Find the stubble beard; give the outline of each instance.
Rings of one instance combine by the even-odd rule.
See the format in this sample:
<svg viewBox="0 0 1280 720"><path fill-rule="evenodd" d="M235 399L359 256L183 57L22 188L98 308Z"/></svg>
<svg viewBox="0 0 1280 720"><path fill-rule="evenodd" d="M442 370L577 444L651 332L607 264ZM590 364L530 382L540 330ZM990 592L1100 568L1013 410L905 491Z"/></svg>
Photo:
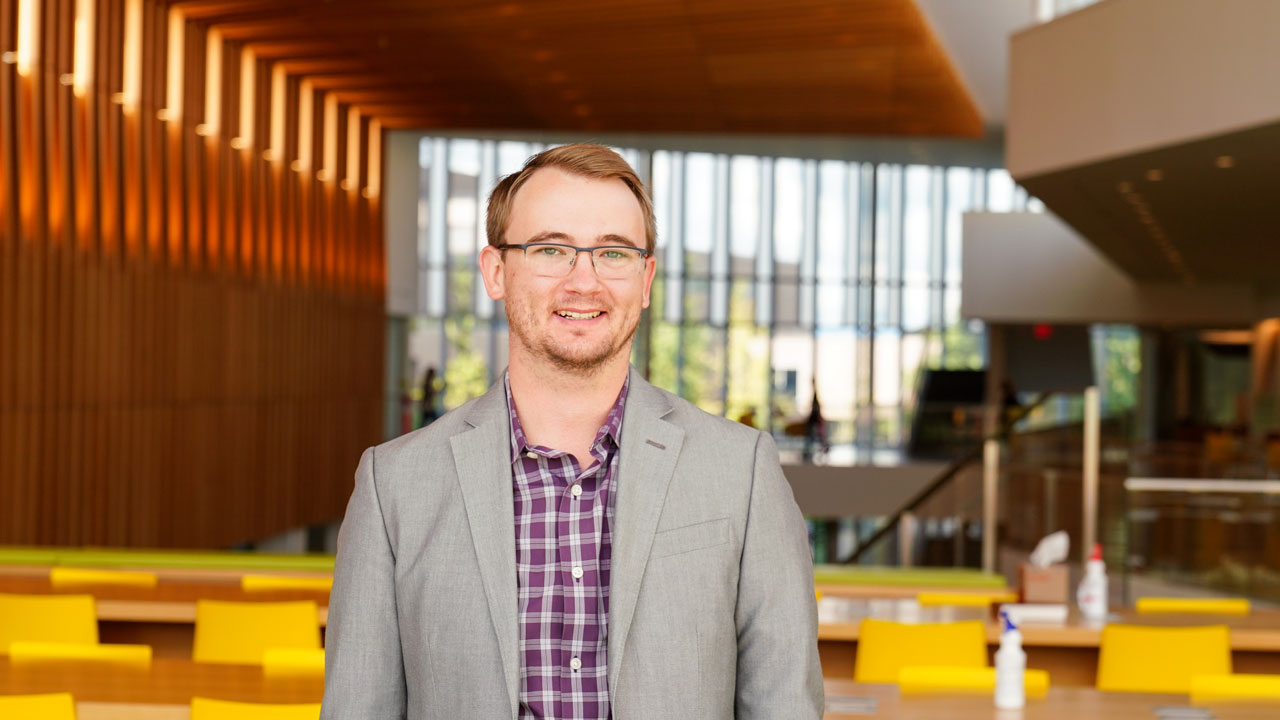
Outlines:
<svg viewBox="0 0 1280 720"><path fill-rule="evenodd" d="M534 324L534 313L527 307L516 308L509 302L505 305L509 329L516 335L521 345L536 357L549 363L558 370L583 375L593 374L611 360L628 349L638 327L640 317L638 312L630 327L612 343L608 337L597 347L577 345L568 348L556 343L548 337L534 338L529 330Z"/></svg>

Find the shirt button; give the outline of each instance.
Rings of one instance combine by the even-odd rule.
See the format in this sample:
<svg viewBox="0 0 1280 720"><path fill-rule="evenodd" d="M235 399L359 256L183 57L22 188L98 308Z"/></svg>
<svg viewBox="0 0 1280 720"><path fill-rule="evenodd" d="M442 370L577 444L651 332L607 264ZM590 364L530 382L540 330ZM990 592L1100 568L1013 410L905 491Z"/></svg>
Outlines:
<svg viewBox="0 0 1280 720"><path fill-rule="evenodd" d="M582 488L580 484L574 484L571 488L571 494L576 498L580 496L583 492Z"/></svg>
<svg viewBox="0 0 1280 720"><path fill-rule="evenodd" d="M576 579L581 579L584 573L582 567L573 567L571 571L572 576Z"/></svg>
<svg viewBox="0 0 1280 720"><path fill-rule="evenodd" d="M580 659L577 657L573 657L570 661L569 665L571 669L575 670L575 671L580 669L582 664Z"/></svg>
<svg viewBox="0 0 1280 720"><path fill-rule="evenodd" d="M537 459L538 455L534 452L530 451L526 453L526 457L529 459Z"/></svg>

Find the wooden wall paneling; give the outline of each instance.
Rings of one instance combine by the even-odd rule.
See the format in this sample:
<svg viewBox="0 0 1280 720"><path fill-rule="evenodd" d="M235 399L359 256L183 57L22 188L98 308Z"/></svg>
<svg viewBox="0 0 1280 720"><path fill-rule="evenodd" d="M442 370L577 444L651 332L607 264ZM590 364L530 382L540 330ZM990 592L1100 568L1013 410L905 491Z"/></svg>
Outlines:
<svg viewBox="0 0 1280 720"><path fill-rule="evenodd" d="M132 25L134 18L129 15L130 0L119 0L118 19L121 30L119 85L112 88L112 115L117 124L120 231L119 259L111 274L114 316L110 322L116 386L113 390L112 412L105 437L109 448L107 470L108 502L104 517L108 523L105 537L110 544L145 544L155 513L143 511L140 489L146 479L150 457L143 452L148 415L154 410L140 383L143 370L139 355L145 348L141 330L145 324L143 265L147 256L147 184L145 178L147 155L143 139L142 110L129 93L139 90L146 62L140 62L136 70L124 55L133 51L131 33L143 31L145 13L140 13L136 30Z"/></svg>
<svg viewBox="0 0 1280 720"><path fill-rule="evenodd" d="M69 241L69 158L66 149L70 136L65 99L66 89L59 81L61 66L44 64L39 82L43 85L45 102L44 111L46 127L44 151L47 165L46 213L47 221L44 242L45 279L41 301L45 308L45 323L38 365L43 402L39 444L41 458L38 473L41 495L40 530L37 538L46 543L64 535L67 522L67 504L71 482L67 460L73 439L68 437L70 390L68 379L69 364L66 354L70 316L71 297L69 292L72 245ZM65 14L49 15L50 25L67 22ZM46 11L66 5L63 1L44 5Z"/></svg>
<svg viewBox="0 0 1280 720"><path fill-rule="evenodd" d="M45 239L47 270L43 296L48 324L43 338L40 368L44 395L40 444L42 458L39 473L42 496L40 541L46 542L65 533L71 481L67 460L74 442L70 429L68 408L70 400L69 365L66 354L72 298L70 291L71 254L74 244L70 241L71 183L69 144L71 138L67 98L69 89L60 81L69 67L66 39L73 23L67 0L54 0L41 4L45 18L42 56L36 81L43 85L45 134L47 235Z"/></svg>
<svg viewBox="0 0 1280 720"><path fill-rule="evenodd" d="M383 252L375 200L359 197L366 178L344 188L346 151L368 168L364 117L348 149L345 108L334 114L321 93L301 101L298 77L282 83L268 60L256 63L250 142L232 148L239 98L239 53L229 43L223 57L223 105L218 130L196 133L204 114L207 26L191 21L170 31L167 6L156 0L100 0L95 7L92 81L76 74L75 0L41 2L38 62L19 76L11 65L0 66L0 479L0 542L223 546L258 539L297 525L335 519L344 507L357 452L378 439L382 330L381 283L370 270ZM181 40L181 103L168 93L170 39ZM14 0L0 0L0 45L12 34ZM320 122L304 143L302 101ZM126 72L125 52L141 46L140 72ZM141 7L139 44L127 19L129 6Z"/></svg>
<svg viewBox="0 0 1280 720"><path fill-rule="evenodd" d="M75 0L62 0L63 11L58 73L57 106L61 135L53 145L61 147L63 172L62 255L59 294L64 323L60 333L56 359L63 396L52 444L58 454L61 496L56 506L59 522L56 537L67 537L74 543L79 542L85 525L87 481L85 470L85 455L88 450L88 417L86 406L92 356L86 352L92 348L85 316L92 286L88 271L91 252L96 252L97 240L96 203L91 174L93 170L92 139L89 135L87 97L79 97L76 60L81 42L75 27L78 11Z"/></svg>
<svg viewBox="0 0 1280 720"><path fill-rule="evenodd" d="M39 98L39 89L31 74L14 76L13 103L16 173L17 216L15 237L13 310L14 354L14 399L17 410L14 420L14 445L17 451L13 470L15 506L25 510L15 514L12 525L15 542L34 542L34 518L39 508L36 492L36 464L38 457L37 375L39 311L38 296L41 277L37 275L37 249L44 249L39 240L42 215L41 208L43 158L37 153L40 131L35 105Z"/></svg>
<svg viewBox="0 0 1280 720"><path fill-rule="evenodd" d="M0 64L0 523L12 527L22 509L16 499L17 471L16 405L14 386L16 375L14 339L16 335L15 298L16 281L15 274L17 239L14 149L14 131L16 120L14 89L16 69L11 63ZM14 25L16 21L16 0L0 0L0 50L9 51L14 47Z"/></svg>
<svg viewBox="0 0 1280 720"><path fill-rule="evenodd" d="M90 104L88 132L92 133L94 170L91 179L96 197L95 220L98 229L97 248L90 266L95 282L87 319L93 339L93 372L89 381L90 393L85 457L86 495L85 537L104 537L108 527L107 514L111 506L106 435L110 427L112 371L111 342L113 316L111 310L113 259L118 257L120 216L119 209L119 153L115 143L115 115L111 97L118 89L118 63L115 59L121 55L121 26L118 11L120 5L117 0L104 0L97 4L95 22L91 29L94 38L92 83L86 95Z"/></svg>
<svg viewBox="0 0 1280 720"><path fill-rule="evenodd" d="M206 62L205 30L200 26L189 22L185 24L184 57L184 77L183 114L179 129L182 141L183 159L183 195L181 203L185 213L185 233L189 268L205 269L208 265L204 232L206 207L203 198L208 169L204 163L205 156L201 150L202 138L195 134L195 128L204 118Z"/></svg>
<svg viewBox="0 0 1280 720"><path fill-rule="evenodd" d="M93 313L100 303L101 219L99 132L98 104L94 90L103 84L96 60L99 20L94 16L86 31L84 51L88 53L88 60L81 60L81 40L77 34L73 43L73 71L75 78L72 95L74 144L73 154L76 188L74 207L74 244L78 248L76 273L82 279L73 287L79 294L74 322L75 334L70 351L74 362L84 366L73 369L73 377L78 378L79 388L73 409L78 416L79 451L74 460L72 472L78 483L76 499L80 511L74 521L74 531L78 537L90 537L95 514L97 486L94 461L101 355L100 337ZM89 63L89 86L83 84L81 63Z"/></svg>

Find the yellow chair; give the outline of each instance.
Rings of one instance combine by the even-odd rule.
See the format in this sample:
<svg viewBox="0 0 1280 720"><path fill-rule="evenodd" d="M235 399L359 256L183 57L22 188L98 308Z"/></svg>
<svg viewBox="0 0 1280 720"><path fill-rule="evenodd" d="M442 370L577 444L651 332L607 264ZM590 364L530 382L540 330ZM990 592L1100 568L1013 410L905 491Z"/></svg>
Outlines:
<svg viewBox="0 0 1280 720"><path fill-rule="evenodd" d="M263 658L263 667L264 675L271 677L291 677L302 676L323 677L325 670L325 651L321 649L299 649L271 648L264 651Z"/></svg>
<svg viewBox="0 0 1280 720"><path fill-rule="evenodd" d="M195 697L191 701L190 720L318 720L322 704L265 704L234 702Z"/></svg>
<svg viewBox="0 0 1280 720"><path fill-rule="evenodd" d="M265 650L272 648L317 649L321 647L317 605L312 601L278 602L234 602L199 600L196 607L196 621L193 659L197 662L233 664L262 664Z"/></svg>
<svg viewBox="0 0 1280 720"><path fill-rule="evenodd" d="M979 621L933 624L907 624L868 618L860 624L855 662L854 679L859 682L896 683L902 667L913 665L923 665L982 668L989 666L984 623Z"/></svg>
<svg viewBox="0 0 1280 720"><path fill-rule="evenodd" d="M899 672L898 683L901 695L920 694L978 694L989 695L994 692L996 673L994 668L987 667L905 666ZM1027 669L1024 675L1024 689L1027 697L1043 697L1048 694L1049 676L1045 670Z"/></svg>
<svg viewBox="0 0 1280 720"><path fill-rule="evenodd" d="M0 593L0 655L7 654L10 644L16 641L28 641L94 644L98 643L98 628L94 598L89 595L20 595Z"/></svg>
<svg viewBox="0 0 1280 720"><path fill-rule="evenodd" d="M1186 693L1190 691L1192 678L1199 675L1231 674L1231 658L1228 627L1224 626L1182 627L1162 627L1108 624L1103 630L1100 644L1097 683L1098 690L1163 693Z"/></svg>
<svg viewBox="0 0 1280 720"><path fill-rule="evenodd" d="M986 608L992 604L1015 603L1018 599L1017 594L1004 592L1000 593L953 593L929 592L917 594L917 602L922 606L943 606L976 607Z"/></svg>
<svg viewBox="0 0 1280 720"><path fill-rule="evenodd" d="M55 694L0 696L0 717L9 720L76 720L76 713L72 695L68 693L57 693Z"/></svg>
<svg viewBox="0 0 1280 720"><path fill-rule="evenodd" d="M289 590L300 590L322 592L331 592L333 577L306 577L246 574L241 577L241 588L247 592L263 592Z"/></svg>
<svg viewBox="0 0 1280 720"><path fill-rule="evenodd" d="M1197 675L1191 679L1190 699L1193 704L1201 704L1234 701L1251 702L1280 702L1280 675L1270 674L1230 674L1228 675Z"/></svg>
<svg viewBox="0 0 1280 720"><path fill-rule="evenodd" d="M61 590L111 586L149 589L157 586L157 575L151 572L90 569L63 567L55 567L50 570L50 580L54 590Z"/></svg>
<svg viewBox="0 0 1280 720"><path fill-rule="evenodd" d="M150 667L152 659L152 648L148 645L126 644L91 644L21 641L15 641L9 647L10 658L13 665L32 664L61 661L110 663L114 665L144 668Z"/></svg>
<svg viewBox="0 0 1280 720"><path fill-rule="evenodd" d="M1136 612L1145 614L1166 613L1186 613L1240 615L1249 615L1251 607L1249 600L1242 598L1182 598L1144 597L1138 599L1135 605Z"/></svg>

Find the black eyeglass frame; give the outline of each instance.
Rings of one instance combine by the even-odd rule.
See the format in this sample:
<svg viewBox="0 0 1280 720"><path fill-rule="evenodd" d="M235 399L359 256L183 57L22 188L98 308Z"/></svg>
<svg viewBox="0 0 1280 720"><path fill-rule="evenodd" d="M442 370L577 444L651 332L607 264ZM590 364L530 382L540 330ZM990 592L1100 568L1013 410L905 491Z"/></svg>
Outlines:
<svg viewBox="0 0 1280 720"><path fill-rule="evenodd" d="M568 266L571 270L575 264L578 254L585 252L591 256L593 269L599 270L595 266L595 252L605 250L622 250L639 252L641 257L641 267L643 267L643 261L654 253L650 250L629 245L608 245L589 247L580 247L564 243L539 241L530 243L516 244L503 243L494 247L499 250L507 250L518 249L526 253L530 247L557 247L573 251L574 255Z"/></svg>

